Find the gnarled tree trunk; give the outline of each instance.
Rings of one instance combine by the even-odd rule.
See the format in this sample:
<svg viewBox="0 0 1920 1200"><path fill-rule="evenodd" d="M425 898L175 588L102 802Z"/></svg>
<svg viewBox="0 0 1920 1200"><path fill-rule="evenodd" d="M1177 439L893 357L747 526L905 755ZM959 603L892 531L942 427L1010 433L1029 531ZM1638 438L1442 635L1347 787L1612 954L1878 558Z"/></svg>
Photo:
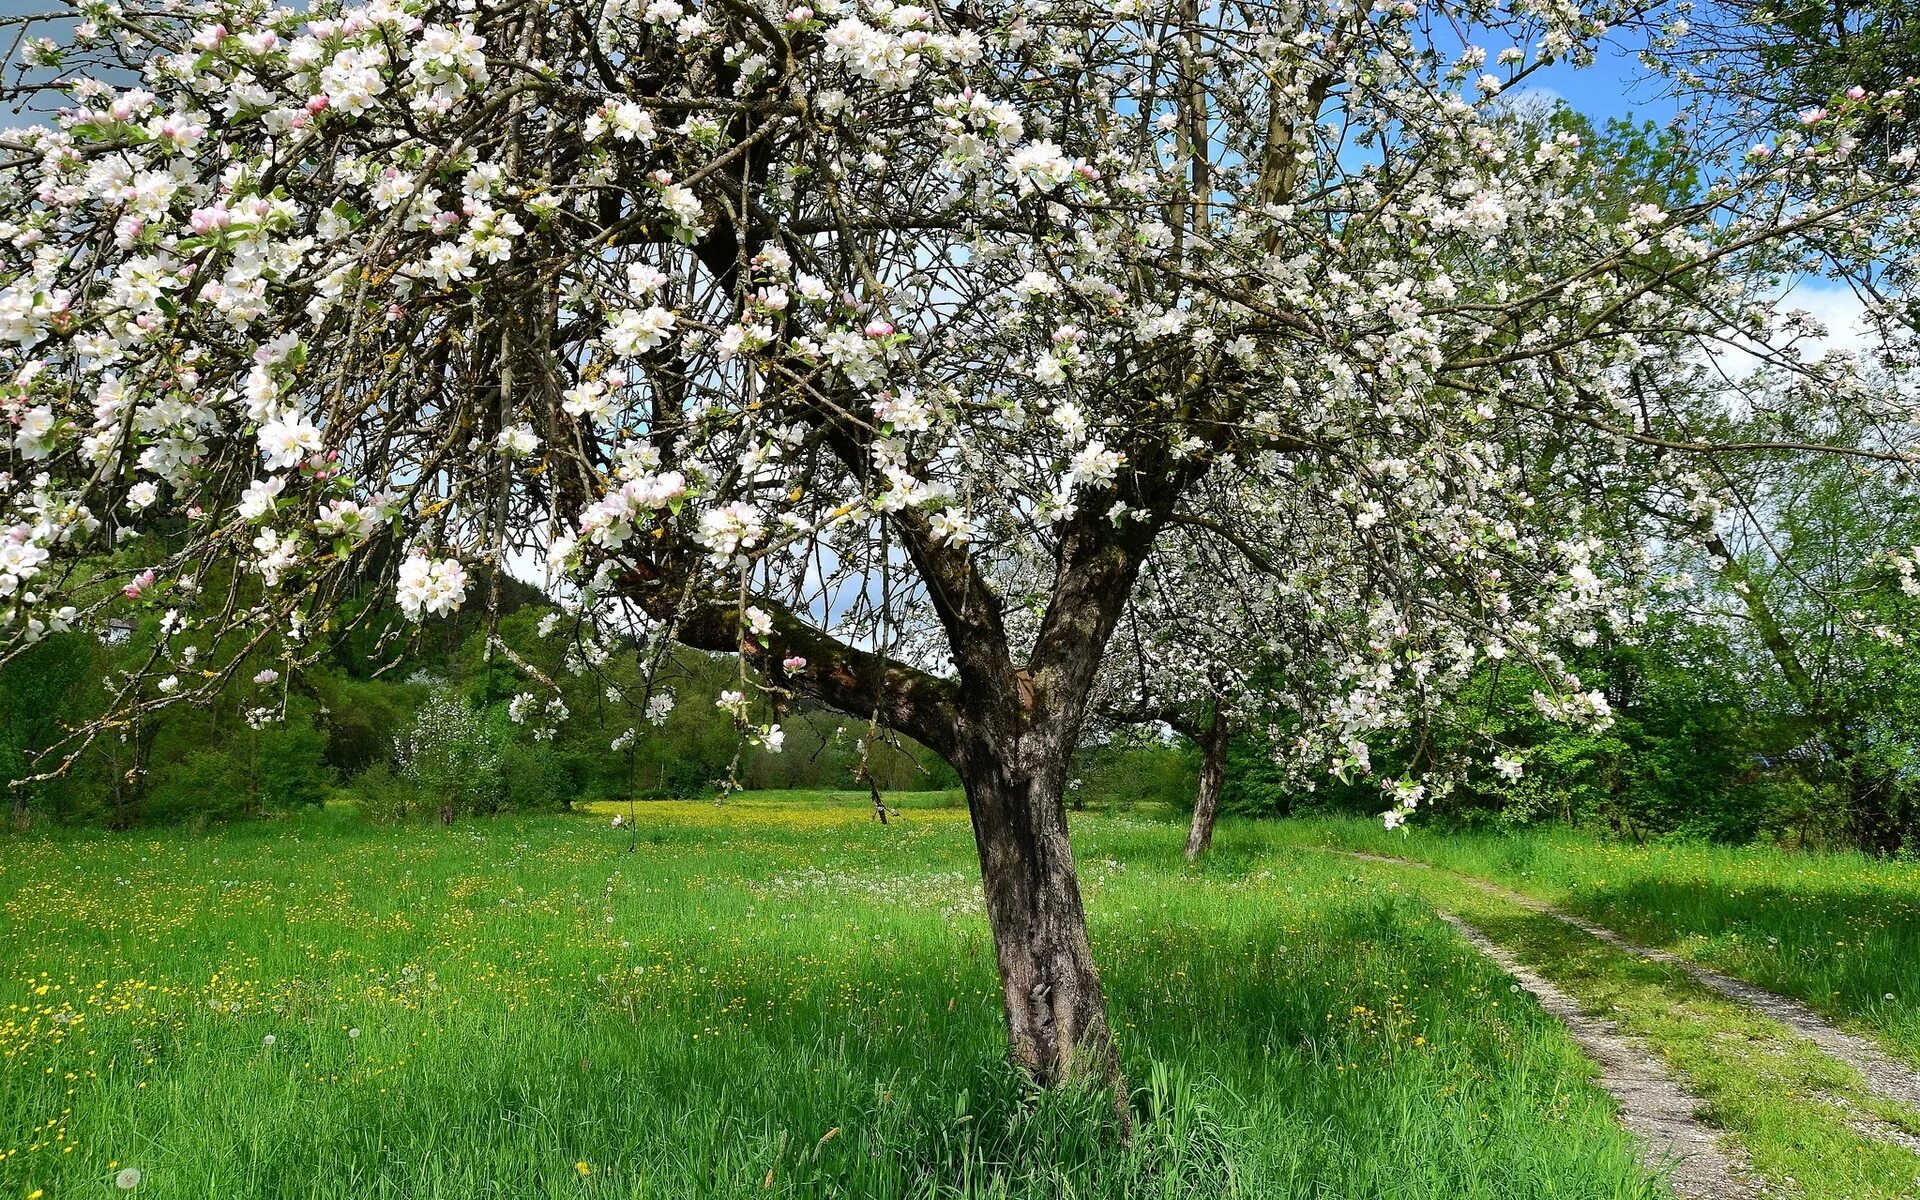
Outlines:
<svg viewBox="0 0 1920 1200"><path fill-rule="evenodd" d="M1117 1106L1126 1098L1097 969L1094 965L1066 822L1064 787L1072 745L1031 733L1012 744L980 735L967 738L956 765L965 785L982 874L985 899L1001 981L1012 1059L1045 1085L1086 1077L1115 1086Z"/></svg>
<svg viewBox="0 0 1920 1200"><path fill-rule="evenodd" d="M1226 771L1226 763L1230 737L1230 725L1225 715L1216 708L1197 740L1202 750L1202 761L1195 806L1185 851L1188 861L1195 861L1210 848Z"/></svg>
<svg viewBox="0 0 1920 1200"><path fill-rule="evenodd" d="M960 774L967 795L1003 996L1011 1059L1044 1086L1081 1079L1103 1082L1111 1092L1116 1120L1127 1131L1129 1098L1092 953L1066 822L1064 788L1103 653L1154 539L1186 484L1205 472L1204 456L1160 460L1141 450L1122 491L1134 515L1118 523L1101 507L1085 506L1060 525L1053 593L1024 663L1016 663L1003 616L1003 601L966 548L935 536L928 516L911 506L890 515L889 528L899 537L946 632L953 677L939 677L910 663L841 640L774 597L711 595L687 603L684 568L670 555L630 562L619 586L686 645L718 652L738 651L781 692L809 695L842 712L878 717L946 757ZM829 422L829 443L855 468L869 461L854 428ZM756 630L744 618L747 603L758 604L763 620Z"/></svg>

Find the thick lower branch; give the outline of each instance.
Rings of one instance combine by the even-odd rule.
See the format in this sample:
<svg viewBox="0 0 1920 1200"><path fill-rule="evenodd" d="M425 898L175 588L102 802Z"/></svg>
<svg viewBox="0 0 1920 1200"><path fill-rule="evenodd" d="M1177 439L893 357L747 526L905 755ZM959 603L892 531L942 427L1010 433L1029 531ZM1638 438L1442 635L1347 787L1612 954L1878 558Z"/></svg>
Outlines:
<svg viewBox="0 0 1920 1200"><path fill-rule="evenodd" d="M800 692L846 714L864 718L879 712L882 724L910 736L950 760L955 753L960 708L958 685L886 656L849 645L794 614L788 607L767 597L751 596L748 602L769 615L772 627L765 635L751 632L736 601L722 601L709 596L684 597L650 566L636 564L622 580L622 592L656 619L671 623L675 639L691 648L722 653L740 653L774 685Z"/></svg>

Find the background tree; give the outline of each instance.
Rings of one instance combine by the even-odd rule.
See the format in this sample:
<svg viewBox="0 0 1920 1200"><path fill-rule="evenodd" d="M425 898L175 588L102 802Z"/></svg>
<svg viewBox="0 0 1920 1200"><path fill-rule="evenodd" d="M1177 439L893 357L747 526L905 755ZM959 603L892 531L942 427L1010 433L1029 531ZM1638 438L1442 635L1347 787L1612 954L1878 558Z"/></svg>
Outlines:
<svg viewBox="0 0 1920 1200"><path fill-rule="evenodd" d="M1912 473L1903 463L1857 459L1845 462L1769 456L1746 464L1743 470L1693 478L1691 492L1669 497L1662 511L1677 535L1670 545L1674 570L1702 587L1694 622L1726 629L1732 667L1758 710L1781 715L1793 741L1773 753L1801 758L1812 769L1808 784L1834 792L1850 843L1874 853L1897 852L1913 832L1915 818L1909 713L1916 683L1903 647L1913 621L1911 557L1916 537ZM1771 425L1808 419L1807 401L1789 386L1757 419ZM1876 431L1845 425L1828 434L1884 447Z"/></svg>
<svg viewBox="0 0 1920 1200"><path fill-rule="evenodd" d="M1920 78L1920 24L1910 6L1895 0L1816 2L1812 0L1716 0L1670 13L1660 42L1661 58L1684 93L1710 92L1724 117L1743 133L1757 129L1763 137L1773 128L1804 113L1812 116L1853 91L1880 96L1904 96ZM1856 133L1862 153L1874 157L1903 154L1917 145L1912 125L1889 114L1864 123Z"/></svg>
<svg viewBox="0 0 1920 1200"><path fill-rule="evenodd" d="M1228 752L1236 722L1245 718L1249 699L1248 674L1275 634L1273 612L1263 601L1268 590L1264 578L1248 571L1237 553L1222 555L1203 542L1177 529L1162 538L1142 573L1113 642L1091 708L1097 723L1108 726L1164 727L1191 741L1200 755L1185 855L1192 862L1209 849L1226 774Z"/></svg>

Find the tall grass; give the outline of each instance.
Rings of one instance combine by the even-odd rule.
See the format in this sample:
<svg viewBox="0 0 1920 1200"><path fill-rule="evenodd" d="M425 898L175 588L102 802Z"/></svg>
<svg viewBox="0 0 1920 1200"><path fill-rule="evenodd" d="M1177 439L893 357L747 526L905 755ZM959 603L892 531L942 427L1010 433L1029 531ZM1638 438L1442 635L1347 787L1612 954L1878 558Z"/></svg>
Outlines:
<svg viewBox="0 0 1920 1200"><path fill-rule="evenodd" d="M1871 859L1854 853L1823 853L1678 842L1641 845L1605 842L1556 827L1508 834L1443 832L1415 827L1389 833L1376 822L1353 820L1300 820L1236 826L1237 835L1259 845L1318 844L1373 851L1429 862L1530 892L1642 943L1676 950L1715 968L1794 997L1872 1030L1910 1061L1920 1065L1920 862Z"/></svg>
<svg viewBox="0 0 1920 1200"><path fill-rule="evenodd" d="M605 814L432 829L370 829L334 816L195 837L177 833L0 841L0 1197L111 1195L116 1171L140 1170L137 1195L163 1197L1379 1197L1655 1197L1578 1055L1558 1029L1417 905L1297 854L1228 853L1198 877L1180 866L1179 829L1090 816L1078 822L1089 908L1130 1075L1137 1132L1130 1145L1115 1138L1103 1095L1032 1094L1003 1062L998 993L964 811L911 806L884 829L864 816L858 796L827 804L792 796L780 802L637 806L637 828L612 830Z"/></svg>

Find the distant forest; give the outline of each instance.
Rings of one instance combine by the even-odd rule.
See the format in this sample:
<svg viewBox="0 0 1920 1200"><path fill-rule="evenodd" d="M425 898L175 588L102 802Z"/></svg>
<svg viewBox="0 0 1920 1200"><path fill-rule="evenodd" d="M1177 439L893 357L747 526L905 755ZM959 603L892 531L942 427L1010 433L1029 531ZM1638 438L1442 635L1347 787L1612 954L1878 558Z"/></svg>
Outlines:
<svg viewBox="0 0 1920 1200"><path fill-rule="evenodd" d="M739 684L738 659L679 649L657 674L671 699L628 693L643 686L632 652L613 654L579 674L565 669L565 633L541 639L537 627L568 620L532 589L505 579L500 631L512 645L552 645L551 661L529 663L559 688L560 710L545 686L531 689L521 666L486 654L486 612L405 628L416 640L401 666L381 672L398 647L379 653L377 619L336 640L320 663L283 681L269 664L243 664L212 707L173 705L108 730L55 779L14 783L60 766L60 755L35 757L108 707L111 687L149 655L161 615L119 630L110 641L78 632L53 633L0 669L0 781L11 783L11 813L15 826L46 822L126 828L141 823L196 823L275 814L342 798L382 821L566 808L586 799L716 796L728 779L748 788L867 789L863 767L882 791L956 788L951 768L910 739L868 725L801 703L780 716L786 739L778 753L746 743L714 698Z"/></svg>

